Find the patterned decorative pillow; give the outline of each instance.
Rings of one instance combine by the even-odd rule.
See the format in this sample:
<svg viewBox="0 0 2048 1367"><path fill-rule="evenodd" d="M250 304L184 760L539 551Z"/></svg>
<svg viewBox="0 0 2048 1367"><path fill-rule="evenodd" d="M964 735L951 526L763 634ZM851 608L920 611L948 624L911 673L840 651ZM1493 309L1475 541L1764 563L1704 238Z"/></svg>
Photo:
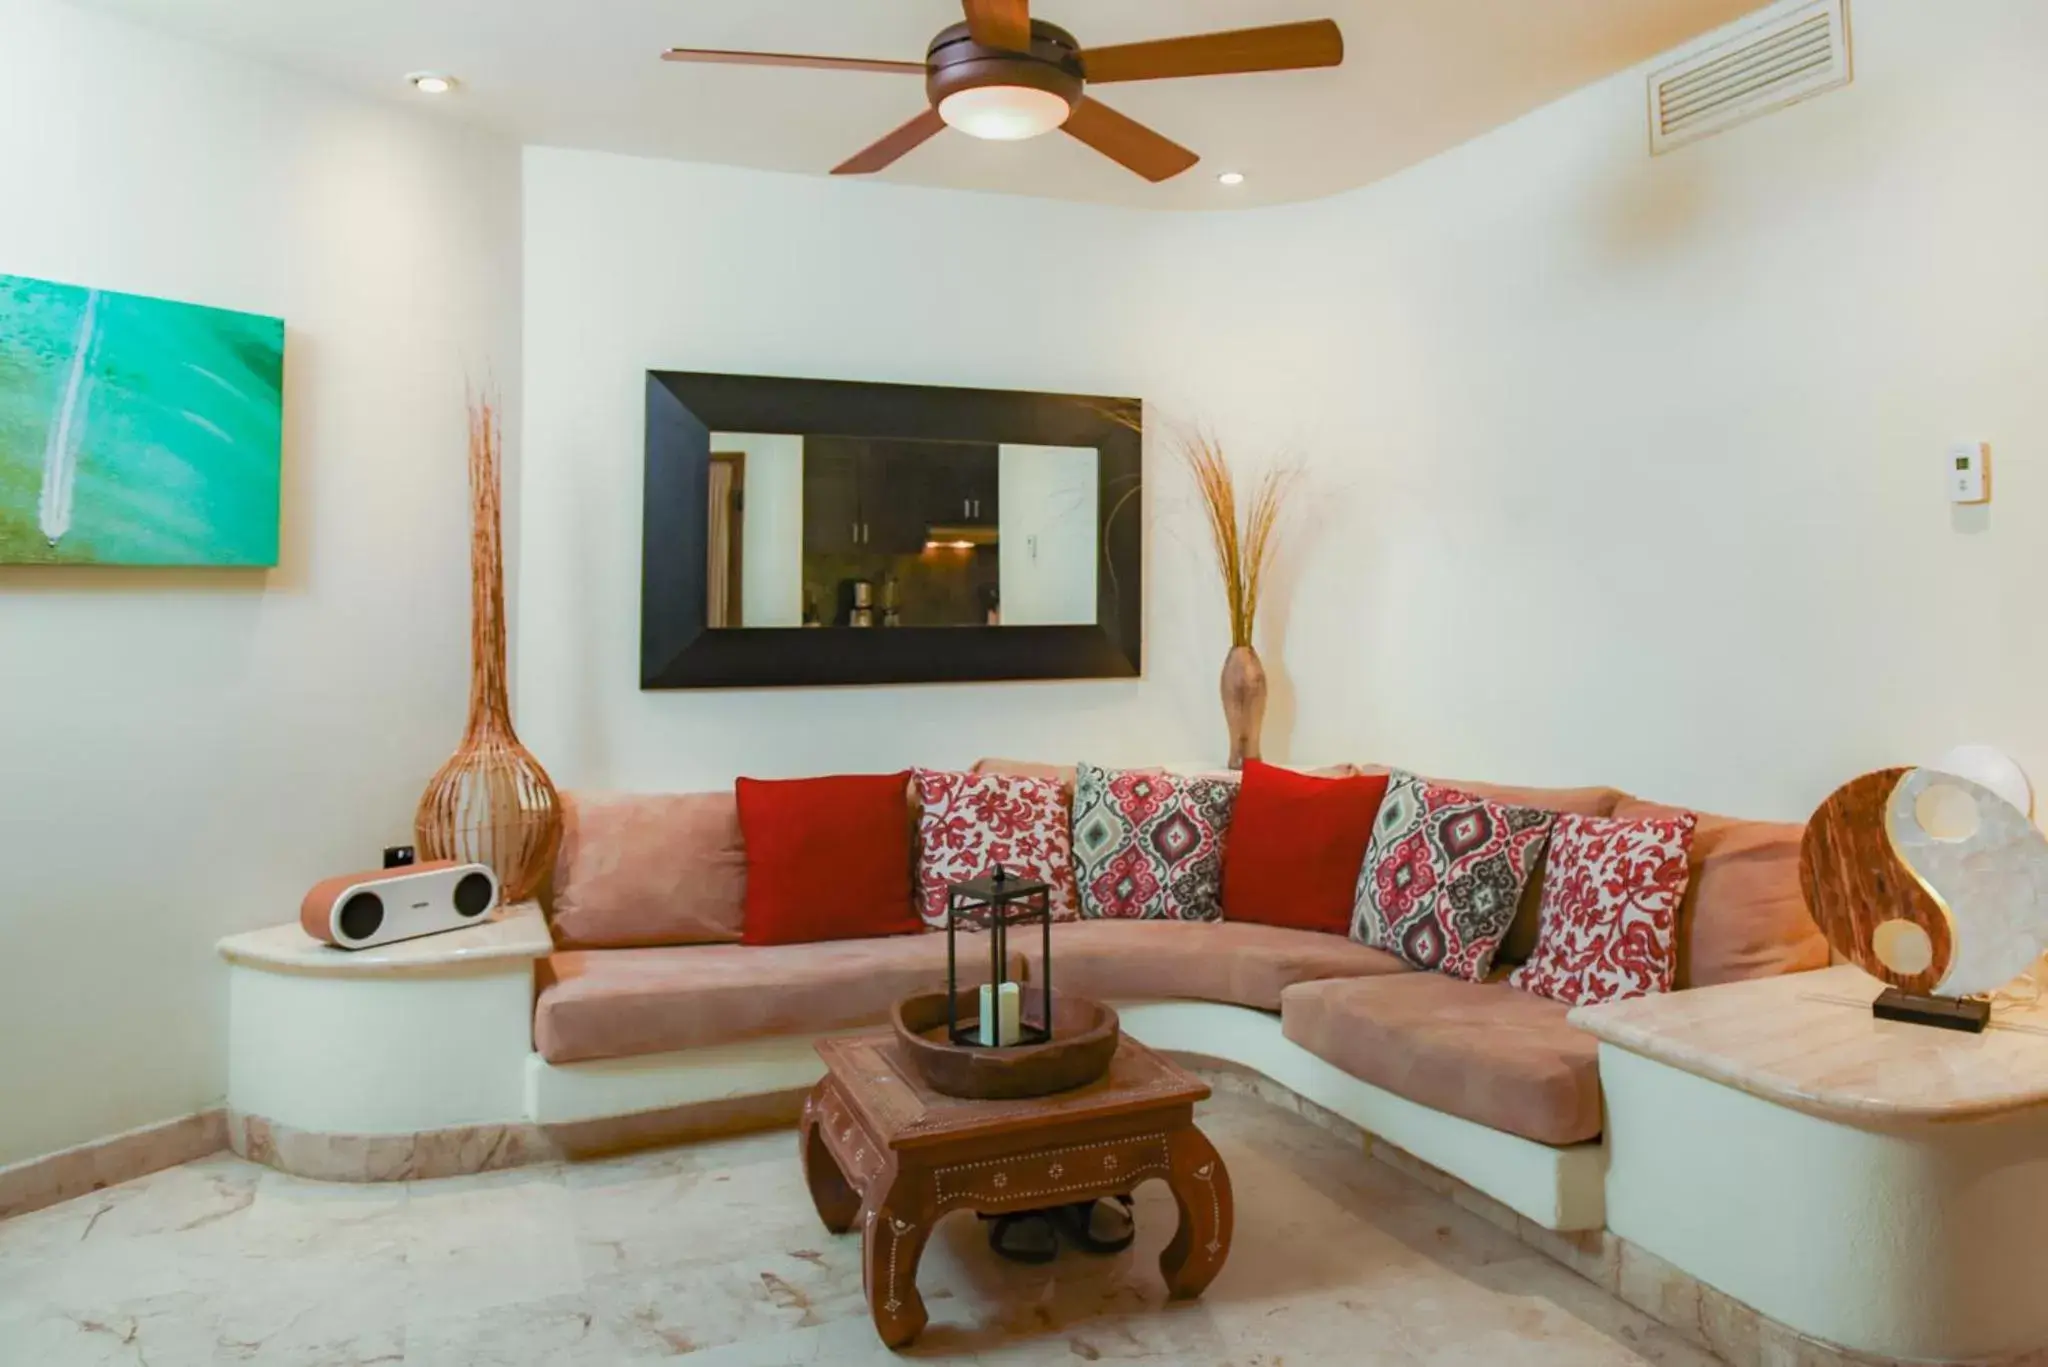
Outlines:
<svg viewBox="0 0 2048 1367"><path fill-rule="evenodd" d="M1236 783L1209 778L1175 776L1157 771L1107 770L1083 763L1077 772L1073 822L1073 844L1083 918L1214 920L1221 917L1221 874L1223 846L1237 793Z"/></svg>
<svg viewBox="0 0 2048 1367"><path fill-rule="evenodd" d="M1079 916L1067 805L1062 784L1056 779L997 774L968 774L918 769L913 776L921 804L917 868L919 912L929 927L944 928L948 885L987 875L999 863L1013 876L1051 884L1050 907L1055 920L1072 920Z"/></svg>
<svg viewBox="0 0 2048 1367"><path fill-rule="evenodd" d="M1511 926L1524 885L1535 869L1556 818L1554 813L1478 798L1397 770L1377 814L1355 896L1350 938L1392 953L1416 967L1474 981L1485 980L1499 946Z"/></svg>
<svg viewBox="0 0 2048 1367"><path fill-rule="evenodd" d="M1688 884L1690 847L1699 818L1686 811L1672 816L1631 819L1560 816L1549 847L1536 948L1530 960L1509 975L1511 985L1569 1005L1587 1005L1671 991L1675 974L1677 911Z"/></svg>

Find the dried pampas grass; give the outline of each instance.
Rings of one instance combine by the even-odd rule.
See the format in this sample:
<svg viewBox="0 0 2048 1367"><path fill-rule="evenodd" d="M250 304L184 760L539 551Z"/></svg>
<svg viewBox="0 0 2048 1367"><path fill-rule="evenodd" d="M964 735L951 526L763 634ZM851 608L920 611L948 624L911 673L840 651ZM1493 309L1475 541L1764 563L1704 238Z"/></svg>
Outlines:
<svg viewBox="0 0 2048 1367"><path fill-rule="evenodd" d="M1202 501L1230 616L1233 647L1251 647L1266 574L1278 546L1283 514L1300 475L1298 469L1277 466L1262 473L1241 505L1235 473L1219 440L1206 432L1196 431L1177 436L1174 447L1193 478Z"/></svg>

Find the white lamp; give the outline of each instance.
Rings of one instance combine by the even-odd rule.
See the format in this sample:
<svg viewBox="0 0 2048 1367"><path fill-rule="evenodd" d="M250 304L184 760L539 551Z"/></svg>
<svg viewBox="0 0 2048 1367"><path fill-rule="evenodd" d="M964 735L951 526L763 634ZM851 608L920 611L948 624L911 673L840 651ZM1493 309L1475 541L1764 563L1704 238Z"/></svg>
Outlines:
<svg viewBox="0 0 2048 1367"><path fill-rule="evenodd" d="M957 91L941 100L937 111L948 126L983 140L1019 141L1037 137L1063 126L1072 109L1064 98L1050 91L1022 85L985 85Z"/></svg>
<svg viewBox="0 0 2048 1367"><path fill-rule="evenodd" d="M1928 766L1936 771L1967 779L1995 793L2030 818L2033 813L2033 791L2026 773L2010 756L1990 745L1971 743L1953 747Z"/></svg>

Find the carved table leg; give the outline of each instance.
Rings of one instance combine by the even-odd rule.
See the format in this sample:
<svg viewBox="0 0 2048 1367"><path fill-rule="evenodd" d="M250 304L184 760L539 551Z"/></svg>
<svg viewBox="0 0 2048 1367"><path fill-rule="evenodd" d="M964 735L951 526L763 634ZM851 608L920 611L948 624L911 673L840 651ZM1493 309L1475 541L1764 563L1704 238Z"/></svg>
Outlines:
<svg viewBox="0 0 2048 1367"><path fill-rule="evenodd" d="M875 1328L885 1347L902 1348L914 1340L928 1322L926 1308L916 1286L917 1271L932 1219L921 1190L929 1178L919 1174L876 1183L875 1192L888 1194L870 1204L863 1219L864 1283Z"/></svg>
<svg viewBox="0 0 2048 1367"><path fill-rule="evenodd" d="M1169 1182L1178 1208L1179 1225L1175 1235L1160 1257L1160 1269L1171 1298L1199 1297L1220 1270L1229 1253L1233 1224L1233 1195L1227 1170L1212 1144L1192 1124L1169 1135Z"/></svg>
<svg viewBox="0 0 2048 1367"><path fill-rule="evenodd" d="M799 1131L799 1149L804 1176L821 1220L830 1232L837 1234L851 1230L859 1215L862 1197L847 1180L826 1143L823 1130L823 1097L830 1084L829 1080L819 1083L805 1101Z"/></svg>

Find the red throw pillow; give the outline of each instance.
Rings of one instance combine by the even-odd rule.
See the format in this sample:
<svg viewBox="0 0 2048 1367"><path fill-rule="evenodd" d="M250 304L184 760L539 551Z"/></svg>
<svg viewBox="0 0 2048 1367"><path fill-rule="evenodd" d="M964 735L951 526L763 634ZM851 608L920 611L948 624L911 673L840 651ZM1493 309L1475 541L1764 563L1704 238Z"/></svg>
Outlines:
<svg viewBox="0 0 2048 1367"><path fill-rule="evenodd" d="M1514 987L1567 1004L1590 1005L1671 991L1675 975L1677 913L1689 879L1688 855L1699 818L1687 811L1670 817L1625 819L1560 816L1549 847L1535 953L1507 979Z"/></svg>
<svg viewBox="0 0 2048 1367"><path fill-rule="evenodd" d="M777 781L738 778L735 791L748 868L741 944L778 945L914 933L924 928L912 902L910 820L908 802L909 771L891 775L830 777Z"/></svg>
<svg viewBox="0 0 2048 1367"><path fill-rule="evenodd" d="M1344 935L1349 933L1357 884L1378 810L1388 787L1388 774L1325 779L1252 760L1246 762L1224 853L1222 910L1226 919Z"/></svg>
<svg viewBox="0 0 2048 1367"><path fill-rule="evenodd" d="M1079 918L1068 803L1058 780L997 774L967 774L917 769L915 775L921 806L917 868L919 912L926 924L937 931L945 928L949 885L983 877L1000 864L1011 876L1050 884L1049 911L1056 922Z"/></svg>

